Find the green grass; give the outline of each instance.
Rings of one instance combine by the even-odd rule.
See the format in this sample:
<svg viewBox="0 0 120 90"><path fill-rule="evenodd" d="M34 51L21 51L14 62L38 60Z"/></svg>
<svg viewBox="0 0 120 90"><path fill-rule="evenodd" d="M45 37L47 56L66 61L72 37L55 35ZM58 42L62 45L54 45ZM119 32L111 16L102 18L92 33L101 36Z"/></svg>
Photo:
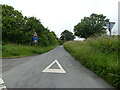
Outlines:
<svg viewBox="0 0 120 90"><path fill-rule="evenodd" d="M64 43L64 48L69 52L70 52L71 55L76 58L76 60L80 61L80 63L84 65L86 67L93 71L101 77L105 79L108 82L115 87L120 87L120 67L118 67L118 61L119 63L118 54L118 50L120 50L119 46L118 45L118 37L115 36L111 37L105 36L101 36L103 37L95 38L91 38L87 40L82 42L80 41L72 41Z"/></svg>
<svg viewBox="0 0 120 90"><path fill-rule="evenodd" d="M48 51L56 47L54 46L49 46L45 47L37 46L23 45L11 44L4 44L6 45L2 45L2 57L14 57L23 56L27 56L31 55L40 54Z"/></svg>
<svg viewBox="0 0 120 90"><path fill-rule="evenodd" d="M2 44L0 42L0 57L2 57Z"/></svg>

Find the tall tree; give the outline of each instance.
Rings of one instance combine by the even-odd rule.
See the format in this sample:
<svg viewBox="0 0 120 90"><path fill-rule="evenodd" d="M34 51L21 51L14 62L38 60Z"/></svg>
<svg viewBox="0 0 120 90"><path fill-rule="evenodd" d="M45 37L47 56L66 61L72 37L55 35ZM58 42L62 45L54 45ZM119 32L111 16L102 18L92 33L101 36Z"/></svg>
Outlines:
<svg viewBox="0 0 120 90"><path fill-rule="evenodd" d="M66 30L62 32L61 35L60 39L64 41L68 41L76 39L75 38L75 37L72 32L71 32L67 30Z"/></svg>
<svg viewBox="0 0 120 90"><path fill-rule="evenodd" d="M31 41L31 37L35 31L36 33L37 31L38 36L42 36L40 35L45 33L42 33L45 31L45 27L41 24L40 20L39 20L35 17L28 17L30 18L25 17L25 21L24 30L24 37L26 42L30 42Z"/></svg>
<svg viewBox="0 0 120 90"><path fill-rule="evenodd" d="M89 16L91 17L84 17L84 19L82 19L80 23L79 23L75 26L74 27L74 31L75 35L82 38L86 38L94 36L96 36L106 33L106 28L103 26L105 26L105 22L109 21L110 20L105 18L107 17L101 14L100 15L96 14L95 15L94 13Z"/></svg>
<svg viewBox="0 0 120 90"><path fill-rule="evenodd" d="M14 8L10 6L6 5L2 5L2 33L3 41L6 42L6 41L15 42L21 41L23 33L23 27L22 27L24 24L24 18L22 14L20 14L22 13L16 10L14 10Z"/></svg>
<svg viewBox="0 0 120 90"><path fill-rule="evenodd" d="M27 44L31 42L32 36L35 33L33 32L37 32L39 40L38 39L38 44L45 46L58 44L57 43L57 39L56 36L54 32L50 32L50 30L49 29L44 27L41 23L40 20L35 17L23 17L22 13L16 10L11 6L6 5L0 5L1 6L2 6L2 18L0 16L0 20L2 19L2 25L0 22L0 27L2 27L2 38L3 42L9 42L16 43Z"/></svg>

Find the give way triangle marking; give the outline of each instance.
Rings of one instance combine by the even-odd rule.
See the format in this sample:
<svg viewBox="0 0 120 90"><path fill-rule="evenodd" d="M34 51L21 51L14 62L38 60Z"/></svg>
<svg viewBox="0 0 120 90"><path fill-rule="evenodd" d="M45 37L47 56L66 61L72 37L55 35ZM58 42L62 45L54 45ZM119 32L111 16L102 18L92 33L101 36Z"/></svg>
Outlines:
<svg viewBox="0 0 120 90"><path fill-rule="evenodd" d="M64 69L62 67L56 59L55 61L54 61L41 72L43 72L56 73L66 73ZM59 69L50 69L50 67L55 63L58 65Z"/></svg>

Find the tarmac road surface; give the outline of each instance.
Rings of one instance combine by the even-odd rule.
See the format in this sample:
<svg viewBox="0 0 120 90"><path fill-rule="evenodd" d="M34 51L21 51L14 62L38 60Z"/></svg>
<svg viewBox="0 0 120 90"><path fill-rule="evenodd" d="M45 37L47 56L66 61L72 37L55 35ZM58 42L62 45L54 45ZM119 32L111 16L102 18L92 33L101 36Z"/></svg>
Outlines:
<svg viewBox="0 0 120 90"><path fill-rule="evenodd" d="M67 53L63 47L64 46L59 46L54 49L46 53L39 55L21 58L15 59L3 59L2 65L2 72L3 70L2 77L3 79L7 88L114 88L110 85L105 81L99 77L94 73L91 71L87 69L77 61L72 58L68 52Z"/></svg>

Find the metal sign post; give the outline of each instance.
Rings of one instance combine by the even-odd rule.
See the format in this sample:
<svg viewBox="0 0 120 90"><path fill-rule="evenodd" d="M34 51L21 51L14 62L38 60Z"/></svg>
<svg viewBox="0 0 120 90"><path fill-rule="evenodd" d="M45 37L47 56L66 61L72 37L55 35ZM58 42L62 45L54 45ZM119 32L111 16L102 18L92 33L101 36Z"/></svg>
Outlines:
<svg viewBox="0 0 120 90"><path fill-rule="evenodd" d="M111 36L111 31L113 27L115 24L115 22L106 22L106 25L110 33Z"/></svg>

